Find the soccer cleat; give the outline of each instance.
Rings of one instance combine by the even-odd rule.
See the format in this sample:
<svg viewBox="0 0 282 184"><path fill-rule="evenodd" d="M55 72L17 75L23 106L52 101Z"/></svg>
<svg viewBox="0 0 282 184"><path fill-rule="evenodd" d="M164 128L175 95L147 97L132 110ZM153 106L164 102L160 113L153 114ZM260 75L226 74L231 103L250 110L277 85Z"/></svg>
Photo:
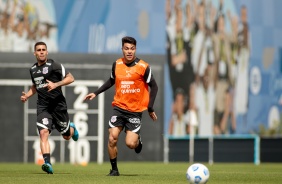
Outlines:
<svg viewBox="0 0 282 184"><path fill-rule="evenodd" d="M76 141L78 140L79 136L79 134L74 123L71 122L70 125L70 127L74 128L74 133L72 137L73 140Z"/></svg>
<svg viewBox="0 0 282 184"><path fill-rule="evenodd" d="M110 173L106 176L119 176L119 174L120 176L119 171L115 170L110 170Z"/></svg>
<svg viewBox="0 0 282 184"><path fill-rule="evenodd" d="M138 145L135 149L135 151L138 155L142 150L142 144L141 137L139 134L138 141L139 139L139 144Z"/></svg>
<svg viewBox="0 0 282 184"><path fill-rule="evenodd" d="M49 163L44 163L42 166L42 170L48 174L53 174L53 172L52 165Z"/></svg>

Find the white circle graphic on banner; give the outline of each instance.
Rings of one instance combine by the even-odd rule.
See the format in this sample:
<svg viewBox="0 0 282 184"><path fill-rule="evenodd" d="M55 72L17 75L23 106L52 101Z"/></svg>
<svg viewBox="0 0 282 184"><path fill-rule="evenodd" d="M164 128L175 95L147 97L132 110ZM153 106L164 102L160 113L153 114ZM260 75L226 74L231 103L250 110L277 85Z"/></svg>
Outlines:
<svg viewBox="0 0 282 184"><path fill-rule="evenodd" d="M260 69L259 68L255 66L255 67L252 68L250 74L250 86L251 92L255 95L257 95L260 91L262 83L261 74Z"/></svg>

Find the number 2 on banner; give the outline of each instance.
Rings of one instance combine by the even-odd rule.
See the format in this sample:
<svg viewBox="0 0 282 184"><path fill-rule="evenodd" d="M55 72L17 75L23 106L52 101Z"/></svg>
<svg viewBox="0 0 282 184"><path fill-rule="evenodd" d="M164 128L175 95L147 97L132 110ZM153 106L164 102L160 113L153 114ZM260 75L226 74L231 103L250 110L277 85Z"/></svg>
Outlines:
<svg viewBox="0 0 282 184"><path fill-rule="evenodd" d="M88 88L85 86L76 86L74 89L74 93L77 94L79 94L78 98L75 100L74 105L74 109L79 110L87 110L88 108L88 104L83 102L84 97L88 94Z"/></svg>

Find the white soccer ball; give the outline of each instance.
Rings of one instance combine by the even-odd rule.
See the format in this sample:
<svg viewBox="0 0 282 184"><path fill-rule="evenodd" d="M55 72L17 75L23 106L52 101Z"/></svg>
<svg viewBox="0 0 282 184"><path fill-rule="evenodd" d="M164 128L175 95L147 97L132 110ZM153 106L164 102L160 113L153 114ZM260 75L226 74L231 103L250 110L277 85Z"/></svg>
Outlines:
<svg viewBox="0 0 282 184"><path fill-rule="evenodd" d="M208 168L204 165L200 163L197 163L193 164L187 169L186 176L187 179L190 184L203 184L207 183L210 175Z"/></svg>

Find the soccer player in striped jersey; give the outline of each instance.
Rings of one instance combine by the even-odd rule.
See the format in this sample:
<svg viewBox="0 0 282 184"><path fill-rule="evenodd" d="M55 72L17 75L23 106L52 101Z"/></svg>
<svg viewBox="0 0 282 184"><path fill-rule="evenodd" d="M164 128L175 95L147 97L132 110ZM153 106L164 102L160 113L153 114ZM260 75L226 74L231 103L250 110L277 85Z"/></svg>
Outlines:
<svg viewBox="0 0 282 184"><path fill-rule="evenodd" d="M70 122L68 113L66 100L62 92L61 87L69 84L74 81L74 77L69 71L65 69L63 65L58 63L51 59L47 58L48 53L47 49L47 45L43 42L37 42L34 47L34 54L37 60L37 61L30 69L30 74L32 82L32 86L27 93L22 92L21 101L25 102L32 96L37 93L38 94L37 107L37 128L39 133L40 139L40 146L43 157L45 162L42 166L42 170L49 174L53 174L53 170L52 165L50 159L50 145L48 139L51 132L54 128L58 130L62 135L64 139L69 140L71 137L74 141L78 141L79 135L74 123Z"/></svg>

